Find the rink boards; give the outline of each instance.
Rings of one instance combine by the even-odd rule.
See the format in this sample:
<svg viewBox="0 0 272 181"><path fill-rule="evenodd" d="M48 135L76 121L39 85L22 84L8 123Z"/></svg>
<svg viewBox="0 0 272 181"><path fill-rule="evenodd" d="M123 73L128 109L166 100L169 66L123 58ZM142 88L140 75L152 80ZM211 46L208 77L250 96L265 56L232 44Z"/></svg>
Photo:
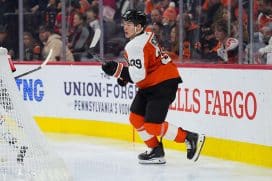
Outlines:
<svg viewBox="0 0 272 181"><path fill-rule="evenodd" d="M203 150L203 154L231 160L235 160L263 166L272 167L272 111L272 86L271 82L272 68L255 66L219 66L205 65L201 66L183 65L179 70L184 82L179 87L175 100L170 107L167 121L189 130L203 133L207 135L207 141ZM50 64L43 69L30 75L16 80L17 85L22 96L31 113L35 118L41 129L47 132L54 132L83 134L87 135L113 138L131 141L140 142L140 139L129 124L128 117L130 104L137 91L135 85L129 84L125 87L118 86L116 80L103 74L99 65L72 65ZM16 75L36 67L37 65L16 64L17 70ZM166 141L166 147L185 151L184 145Z"/></svg>

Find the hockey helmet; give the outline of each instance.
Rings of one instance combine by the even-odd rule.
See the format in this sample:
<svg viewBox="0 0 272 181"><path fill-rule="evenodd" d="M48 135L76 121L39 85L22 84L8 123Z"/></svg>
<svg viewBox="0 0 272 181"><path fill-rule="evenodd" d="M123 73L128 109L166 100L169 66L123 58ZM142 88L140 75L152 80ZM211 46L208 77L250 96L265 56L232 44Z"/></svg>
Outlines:
<svg viewBox="0 0 272 181"><path fill-rule="evenodd" d="M131 9L129 10L128 10L122 15L122 19L125 21L128 21L134 23L136 25L141 24L142 27L145 27L146 23L146 17L145 13L139 10Z"/></svg>

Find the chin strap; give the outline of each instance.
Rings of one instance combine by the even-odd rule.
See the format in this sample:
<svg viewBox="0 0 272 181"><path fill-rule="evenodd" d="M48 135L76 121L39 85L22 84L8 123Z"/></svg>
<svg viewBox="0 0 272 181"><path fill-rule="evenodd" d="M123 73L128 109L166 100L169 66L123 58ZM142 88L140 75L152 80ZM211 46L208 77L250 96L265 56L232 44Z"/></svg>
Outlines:
<svg viewBox="0 0 272 181"><path fill-rule="evenodd" d="M143 32L144 28L143 30L143 26L140 30L140 31L137 32L137 27L135 25L134 30L135 34L134 37L135 37Z"/></svg>

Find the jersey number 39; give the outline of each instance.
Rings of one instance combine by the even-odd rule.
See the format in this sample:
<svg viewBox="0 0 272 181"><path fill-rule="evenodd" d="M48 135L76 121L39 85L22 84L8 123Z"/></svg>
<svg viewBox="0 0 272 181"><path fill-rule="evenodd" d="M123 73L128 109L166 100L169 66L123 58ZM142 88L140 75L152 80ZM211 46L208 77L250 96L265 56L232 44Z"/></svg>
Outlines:
<svg viewBox="0 0 272 181"><path fill-rule="evenodd" d="M135 66L136 68L141 69L142 68L142 64L140 59L136 59L135 61L135 59L131 59L129 63L130 66Z"/></svg>

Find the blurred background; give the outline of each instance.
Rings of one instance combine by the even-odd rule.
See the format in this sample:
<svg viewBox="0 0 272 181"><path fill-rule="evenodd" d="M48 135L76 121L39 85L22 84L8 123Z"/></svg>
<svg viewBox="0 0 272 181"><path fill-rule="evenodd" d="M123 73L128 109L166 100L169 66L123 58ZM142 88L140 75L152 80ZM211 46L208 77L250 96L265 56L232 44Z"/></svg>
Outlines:
<svg viewBox="0 0 272 181"><path fill-rule="evenodd" d="M38 0L26 0L22 1L14 0L0 0L0 46L6 47L14 60L21 61L43 61L51 48L55 49L50 61L88 62L95 61L97 56L106 59L122 60L124 47L128 40L123 35L121 16L127 9L136 9L144 11L148 17L146 31L153 31L156 35L162 49L170 55L174 61L182 63L229 64L272 64L272 0L266 0L152 0Z"/></svg>

